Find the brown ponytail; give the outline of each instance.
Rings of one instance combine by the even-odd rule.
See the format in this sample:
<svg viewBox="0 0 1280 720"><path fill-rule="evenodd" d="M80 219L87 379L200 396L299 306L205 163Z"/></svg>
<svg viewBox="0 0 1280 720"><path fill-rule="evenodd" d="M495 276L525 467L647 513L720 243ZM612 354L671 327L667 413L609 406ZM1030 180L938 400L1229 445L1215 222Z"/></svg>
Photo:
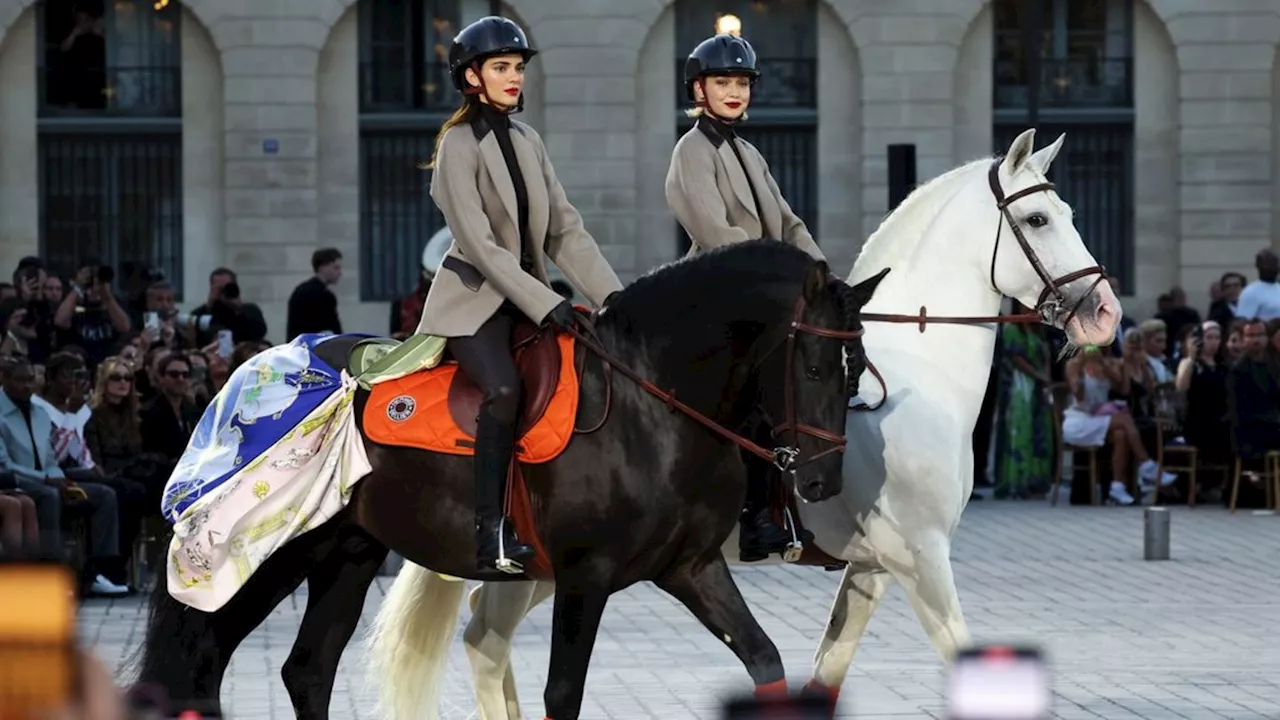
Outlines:
<svg viewBox="0 0 1280 720"><path fill-rule="evenodd" d="M472 96L468 96L463 103L441 126L435 139L432 157L428 163L419 167L425 170L435 168L442 141L446 133L455 126L469 122L475 110L475 101Z"/></svg>

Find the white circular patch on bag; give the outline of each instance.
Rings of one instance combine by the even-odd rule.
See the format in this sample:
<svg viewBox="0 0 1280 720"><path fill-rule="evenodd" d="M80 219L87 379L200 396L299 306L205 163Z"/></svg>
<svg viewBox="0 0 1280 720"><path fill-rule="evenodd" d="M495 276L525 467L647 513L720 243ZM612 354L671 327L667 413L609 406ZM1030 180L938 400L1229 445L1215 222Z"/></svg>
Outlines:
<svg viewBox="0 0 1280 720"><path fill-rule="evenodd" d="M410 396L406 395L402 395L395 398L388 403L387 410L387 414L390 419L395 422L402 422L410 418L416 410L416 401Z"/></svg>

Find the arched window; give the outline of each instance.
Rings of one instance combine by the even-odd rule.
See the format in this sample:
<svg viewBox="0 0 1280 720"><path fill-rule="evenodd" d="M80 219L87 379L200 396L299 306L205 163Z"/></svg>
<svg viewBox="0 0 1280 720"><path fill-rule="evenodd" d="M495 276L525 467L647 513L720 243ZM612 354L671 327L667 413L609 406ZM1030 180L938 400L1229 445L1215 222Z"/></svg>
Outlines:
<svg viewBox="0 0 1280 720"><path fill-rule="evenodd" d="M180 7L175 0L47 0L38 5L39 157L41 253L54 271L70 274L85 262L99 262L119 269L126 264L160 270L180 289L182 279L181 88Z"/></svg>

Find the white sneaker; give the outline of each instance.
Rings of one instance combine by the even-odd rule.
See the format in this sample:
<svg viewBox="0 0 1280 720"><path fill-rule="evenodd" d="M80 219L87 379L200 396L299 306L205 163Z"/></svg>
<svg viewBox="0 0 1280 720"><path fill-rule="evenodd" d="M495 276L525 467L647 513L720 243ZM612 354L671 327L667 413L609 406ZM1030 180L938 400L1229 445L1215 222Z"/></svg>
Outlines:
<svg viewBox="0 0 1280 720"><path fill-rule="evenodd" d="M1142 482L1149 485L1155 484L1157 476L1158 466L1156 462L1152 459L1148 459L1139 466L1139 477ZM1177 478L1176 474L1168 472L1164 472L1160 474L1159 481L1160 486L1164 487L1173 484Z"/></svg>
<svg viewBox="0 0 1280 720"><path fill-rule="evenodd" d="M116 597L126 595L130 592L128 587L115 584L99 573L95 577L89 588L89 593L95 595L101 596Z"/></svg>
<svg viewBox="0 0 1280 720"><path fill-rule="evenodd" d="M1119 481L1112 481L1109 491L1109 498L1120 505L1131 505L1136 502L1135 498L1128 492L1124 484Z"/></svg>

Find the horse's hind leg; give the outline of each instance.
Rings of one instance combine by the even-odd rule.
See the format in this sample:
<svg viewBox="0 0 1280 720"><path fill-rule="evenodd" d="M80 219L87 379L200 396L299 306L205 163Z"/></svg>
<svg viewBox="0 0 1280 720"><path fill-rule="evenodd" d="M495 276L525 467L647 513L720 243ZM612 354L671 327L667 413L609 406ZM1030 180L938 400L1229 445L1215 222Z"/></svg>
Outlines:
<svg viewBox="0 0 1280 720"><path fill-rule="evenodd" d="M485 720L517 720L520 716L519 705L514 676L510 663L511 644L516 628L530 610L550 597L554 591L554 582L501 582L480 584L471 592L470 599L472 617L464 632L464 644L472 669L480 716Z"/></svg>
<svg viewBox="0 0 1280 720"><path fill-rule="evenodd" d="M858 645L870 619L892 578L883 570L859 571L847 566L833 603L826 631L816 652L813 679L806 685L806 689L825 692L835 701L846 677Z"/></svg>
<svg viewBox="0 0 1280 720"><path fill-rule="evenodd" d="M360 620L366 594L388 552L387 548L360 531L350 531L333 551L307 574L308 601L293 649L280 671L298 720L326 720L329 716L329 705L340 658Z"/></svg>
<svg viewBox="0 0 1280 720"><path fill-rule="evenodd" d="M722 554L717 550L713 557L676 568L654 583L684 604L709 631L728 646L743 663L755 683L757 696L782 695L786 693L785 675L779 651L755 620L732 578Z"/></svg>
<svg viewBox="0 0 1280 720"><path fill-rule="evenodd" d="M908 566L886 563L886 567L906 589L910 602L935 649L945 662L950 662L958 650L970 642L970 636L961 608L950 560L950 543L947 537L939 533L933 534L913 546L913 563Z"/></svg>

